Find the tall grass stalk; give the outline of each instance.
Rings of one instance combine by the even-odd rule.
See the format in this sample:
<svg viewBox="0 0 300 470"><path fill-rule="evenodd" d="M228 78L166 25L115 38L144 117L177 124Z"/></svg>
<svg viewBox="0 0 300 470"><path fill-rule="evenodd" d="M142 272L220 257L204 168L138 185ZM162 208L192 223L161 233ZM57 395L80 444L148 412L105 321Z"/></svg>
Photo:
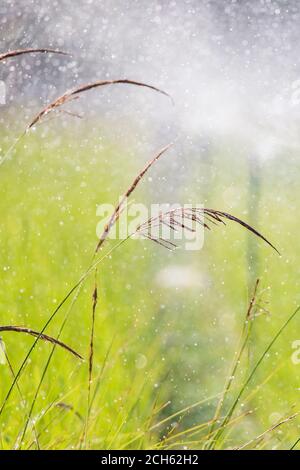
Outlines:
<svg viewBox="0 0 300 470"><path fill-rule="evenodd" d="M215 428L216 424L220 416L221 411L224 403L229 392L232 384L234 380L243 354L246 348L251 332L252 323L254 318L252 315L252 312L256 301L257 291L259 284L259 279L257 279L255 284L254 291L247 310L241 334L238 344L239 344L238 349L228 374L225 384L223 392L221 396L217 405L211 428L211 433ZM208 447L213 444L212 442Z"/></svg>
<svg viewBox="0 0 300 470"><path fill-rule="evenodd" d="M21 364L9 389L5 397L0 409L0 416L1 416L9 399L14 388L26 364L37 344L41 336L56 316L62 307L76 290L87 278L101 262L109 256L112 252L123 244L127 239L123 239L112 247L105 255L97 259L85 272L80 278L78 282L72 287L61 301L45 323L34 342L30 348Z"/></svg>
<svg viewBox="0 0 300 470"><path fill-rule="evenodd" d="M32 401L22 434L21 445L25 437L26 432L30 422L36 402L48 369L53 356L56 349L57 344L54 344L50 353L47 360L43 370L37 387L35 391L34 397ZM62 323L56 339L57 340L59 339L63 331L68 319L71 312L80 294L83 284L81 284L77 289L70 305L66 313Z"/></svg>
<svg viewBox="0 0 300 470"><path fill-rule="evenodd" d="M87 447L87 438L89 422L91 406L91 393L93 370L94 346L95 319L95 314L98 301L97 273L97 267L95 270L95 281L93 293L92 298L93 303L92 304L92 309L91 332L90 336L89 355L89 362L88 381L87 404L87 408L85 426L84 439L85 443L85 447Z"/></svg>
<svg viewBox="0 0 300 470"><path fill-rule="evenodd" d="M227 424L235 410L246 388L254 376L257 370L268 353L274 344L284 331L290 323L293 320L300 310L300 305L288 318L284 323L279 330L275 335L256 363L248 377L242 386L237 396L224 419L221 424L221 427L216 436L212 447L213 449L222 435Z"/></svg>

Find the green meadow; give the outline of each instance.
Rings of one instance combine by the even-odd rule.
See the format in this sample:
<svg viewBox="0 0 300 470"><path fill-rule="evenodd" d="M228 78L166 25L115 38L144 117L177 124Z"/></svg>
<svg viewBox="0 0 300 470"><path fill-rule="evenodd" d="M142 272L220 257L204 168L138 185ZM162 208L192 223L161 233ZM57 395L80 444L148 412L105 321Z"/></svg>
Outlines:
<svg viewBox="0 0 300 470"><path fill-rule="evenodd" d="M176 250L171 252L148 240L129 240L119 246L117 241L109 239L103 247L97 273L98 301L96 305L92 379L89 398L89 357L95 275L93 271L57 312L44 333L64 342L83 356L81 361L64 349L39 339L8 396L13 380L35 339L26 333L2 331L2 363L0 367L0 449L178 449L231 448L290 449L300 436L299 402L300 386L300 328L300 313L293 318L264 356L247 386L243 387L256 364L284 323L299 305L300 227L298 205L299 193L299 158L291 154L262 162L256 170L255 180L250 178L251 167L246 150L226 143L212 149L206 161L197 153L188 156L188 165L183 165L175 147L151 168L132 196L135 201L149 205L166 197L163 186L167 186L167 197L173 202L203 202L208 207L229 212L250 223L268 238L280 251L281 257L266 244L233 222L211 227L205 234L204 247L199 251ZM104 135L101 140L88 130L62 130L56 124L45 133L42 127L27 135L17 146L11 157L0 168L0 325L24 326L39 332L65 296L89 266L96 245L97 205L116 202L158 148L153 147L150 153L123 148ZM257 277L259 281L250 317L244 324ZM169 169L175 159L182 170L174 175ZM230 417L228 412L242 389L241 395ZM10 146L3 137L3 148Z"/></svg>

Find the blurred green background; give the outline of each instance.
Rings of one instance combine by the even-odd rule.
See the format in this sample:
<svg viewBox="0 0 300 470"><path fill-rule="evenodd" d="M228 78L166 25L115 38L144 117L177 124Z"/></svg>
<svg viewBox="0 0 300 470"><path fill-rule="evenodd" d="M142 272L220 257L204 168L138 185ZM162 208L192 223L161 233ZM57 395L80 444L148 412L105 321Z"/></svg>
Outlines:
<svg viewBox="0 0 300 470"><path fill-rule="evenodd" d="M276 245L281 253L281 258L269 247L239 226L229 222L226 227L216 227L205 233L205 244L201 251L178 250L172 253L147 241L130 240L117 249L98 267L99 298L96 313L93 391L97 388L85 444L88 448L152 448L156 446L198 448L205 447L207 428L194 434L186 431L213 418L218 397L223 388L235 353L256 278L260 278L256 314L249 342L222 412L226 411L255 362L284 321L299 304L299 216L297 207L299 162L292 154L261 163L251 180L251 164L238 142L227 151L226 142L218 143L205 160L196 153L189 156L189 166L184 165L175 147L158 162L133 194L133 200L150 205L166 197L170 202L203 203L209 207L229 212L251 223ZM61 132L57 125L46 131L37 130L19 143L13 157L0 167L1 212L0 233L0 308L2 325L20 325L39 330L63 297L88 267L96 242L97 204L115 203L157 148L148 154L140 149L135 153L112 143L103 130L101 139L84 126ZM228 448L244 444L299 409L300 365L292 360L293 342L300 339L299 322L297 316L268 354L249 385L236 411L236 416L244 415L229 428L219 446ZM79 448L82 444L87 403L88 361L79 361L63 350L57 348L41 388L23 444L23 448ZM40 341L19 381L19 391L15 388L1 416L1 448L14 448L23 429L27 413L52 346ZM92 274L85 284L68 318L61 339L88 359L94 278ZM296 417L254 443L267 448L289 448L300 434L300 421ZM2 333L12 368L16 371L33 341L31 337L15 333ZM7 365L0 365L1 381L0 393L2 402L12 381L12 373ZM46 332L56 337L70 302L60 311ZM174 159L182 170L168 171ZM109 240L104 252L116 242Z"/></svg>

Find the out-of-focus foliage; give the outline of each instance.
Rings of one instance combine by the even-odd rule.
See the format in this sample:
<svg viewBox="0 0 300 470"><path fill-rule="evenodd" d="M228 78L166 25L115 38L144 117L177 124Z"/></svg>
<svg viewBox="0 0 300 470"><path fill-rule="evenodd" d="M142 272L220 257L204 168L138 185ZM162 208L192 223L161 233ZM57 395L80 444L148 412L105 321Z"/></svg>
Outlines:
<svg viewBox="0 0 300 470"><path fill-rule="evenodd" d="M199 252L178 251L172 254L146 241L130 241L112 253L99 268L99 299L96 318L94 387L97 376L101 377L91 417L87 445L94 448L132 446L152 447L173 426L180 431L213 418L217 398L211 399L150 432L151 425L196 402L217 395L222 390L244 321L250 294L248 262L249 237L241 228L230 225L207 232L203 250ZM82 130L74 141L73 132L64 134L55 144L55 134L49 133L46 140L28 135L14 156L1 167L1 323L17 324L39 329L71 286L76 282L89 263L96 241L96 204L115 201L144 163L146 157L131 158L125 150L114 147L104 137L100 145L87 130ZM260 315L255 320L247 352L243 358L233 389L237 390L258 357L298 301L297 210L294 196L297 192L297 163L290 161L295 170L287 176L283 165L265 165L256 226L275 243L284 255L280 258L258 240L254 240L261 281L259 293ZM35 432L41 447L65 448L79 446L84 424L76 413L57 403L64 402L85 418L87 402L87 363L80 363L63 351L57 350L45 379L33 415L35 433L29 425L24 446L36 446ZM224 446L241 444L270 426L276 420L289 414L297 400L299 383L298 365L291 360L294 351L292 343L297 339L297 318L261 366L238 409L238 414L252 410L253 414L238 423ZM247 220L249 197L248 170L238 155L232 167L232 156L216 149L211 156L211 170L206 169L209 182L208 206L231 211ZM73 309L61 338L88 358L93 282L92 277L85 285ZM23 408L19 392L15 389L2 416L2 447L11 448L24 424L27 408ZM28 407L31 402L51 346L40 342L18 384ZM9 359L15 371L33 340L7 333L4 338ZM150 203L152 190L164 181L162 169L157 165L135 194L135 201ZM289 446L297 435L297 419L275 432L268 445ZM189 179L188 194L193 199L198 195L197 175L202 173L201 166L194 162L193 177ZM8 365L1 365L2 400L12 380ZM59 312L49 331L55 337L68 307ZM193 444L183 437L177 445L202 446L204 441ZM254 386L268 379L267 383L257 390ZM283 184L278 190L273 182L278 180ZM252 401L245 400L252 393Z"/></svg>

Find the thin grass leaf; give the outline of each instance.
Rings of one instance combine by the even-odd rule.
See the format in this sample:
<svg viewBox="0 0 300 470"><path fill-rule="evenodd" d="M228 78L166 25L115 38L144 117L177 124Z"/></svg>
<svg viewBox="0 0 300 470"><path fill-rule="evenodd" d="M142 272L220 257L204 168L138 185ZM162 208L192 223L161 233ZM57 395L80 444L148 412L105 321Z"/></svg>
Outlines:
<svg viewBox="0 0 300 470"><path fill-rule="evenodd" d="M267 434L270 433L275 430L279 427L295 418L299 415L300 412L297 412L293 414L283 419L282 419L274 425L269 428L262 433L257 436L244 444L236 448L235 450L241 450L247 447L252 444L256 441L261 439L262 438Z"/></svg>
<svg viewBox="0 0 300 470"><path fill-rule="evenodd" d="M114 80L103 80L97 81L83 85L71 90L69 90L59 97L53 101L39 112L28 125L26 131L30 130L34 126L41 121L44 116L57 109L74 99L78 98L81 94L93 89L109 85L124 84L147 88L171 98L169 94L162 90L154 86L141 82L133 80L125 79L118 79Z"/></svg>
<svg viewBox="0 0 300 470"><path fill-rule="evenodd" d="M250 318L255 305L257 295L257 291L259 284L259 280L258 278L255 284L254 291L249 303L246 314L241 335L238 344L239 344L238 351L235 356L225 383L224 389L216 408L212 426L210 431L213 431L216 423L220 416L221 411L226 398L230 390L232 384L237 372L238 367L240 363L241 358L249 340L252 323L248 322Z"/></svg>
<svg viewBox="0 0 300 470"><path fill-rule="evenodd" d="M92 321L91 334L90 341L89 362L89 390L92 380L93 366L94 346L94 339L95 319L95 314L98 301L98 293L97 282L96 275L97 277L97 272L96 270L95 277L95 285L92 297L93 301L92 310Z"/></svg>
<svg viewBox="0 0 300 470"><path fill-rule="evenodd" d="M94 261L94 262L86 271L80 278L76 284L72 287L61 301L47 320L27 353L20 366L11 385L8 390L6 395L0 408L0 417L3 412L7 404L12 392L18 381L28 361L38 342L41 338L45 331L56 316L62 307L76 290L78 288L83 285L84 282L95 268L115 250L128 240L128 238L121 241L115 245L103 256ZM56 345L54 343L53 352Z"/></svg>
<svg viewBox="0 0 300 470"><path fill-rule="evenodd" d="M223 428L230 419L236 408L246 388L252 379L260 365L274 344L284 331L290 323L293 320L300 310L300 305L288 318L284 323L268 345L253 368L247 379L242 386L238 394L226 416L223 421L221 426ZM220 430L217 435L216 440L222 435L223 429ZM297 442L293 445L295 446ZM300 437L299 440L300 442Z"/></svg>
<svg viewBox="0 0 300 470"><path fill-rule="evenodd" d="M87 411L85 423L84 438L85 444L85 448L87 444L88 424L89 426L91 396L91 391L93 371L94 346L95 319L95 314L98 301L97 273L97 267L95 270L95 283L92 298L92 311L91 332L90 336L89 355L89 359L88 380L88 384L87 407Z"/></svg>
<svg viewBox="0 0 300 470"><path fill-rule="evenodd" d="M6 59L15 57L26 54L40 53L57 54L68 56L71 55L68 53L57 49L43 48L30 48L28 49L21 49L9 51L4 53L0 54L0 62L6 60Z"/></svg>
<svg viewBox="0 0 300 470"><path fill-rule="evenodd" d="M33 330L29 328L9 325L10 326L0 326L0 331L7 331L20 333L24 333L35 337L39 337L40 339L51 343L59 346L68 351L76 357L82 360L83 360L83 357L73 349L64 343L50 336L45 334L41 334L40 332Z"/></svg>
<svg viewBox="0 0 300 470"><path fill-rule="evenodd" d="M21 442L23 441L34 409L38 395L42 386L44 380L47 372L50 366L50 364L56 348L56 344L54 344L51 351L49 355L41 376L39 383L35 391L34 397L32 401L28 415L23 431ZM70 313L80 293L82 285L80 285L72 300L71 304L65 316L56 339L58 341L62 333L65 326ZM18 386L18 382L17 383Z"/></svg>

